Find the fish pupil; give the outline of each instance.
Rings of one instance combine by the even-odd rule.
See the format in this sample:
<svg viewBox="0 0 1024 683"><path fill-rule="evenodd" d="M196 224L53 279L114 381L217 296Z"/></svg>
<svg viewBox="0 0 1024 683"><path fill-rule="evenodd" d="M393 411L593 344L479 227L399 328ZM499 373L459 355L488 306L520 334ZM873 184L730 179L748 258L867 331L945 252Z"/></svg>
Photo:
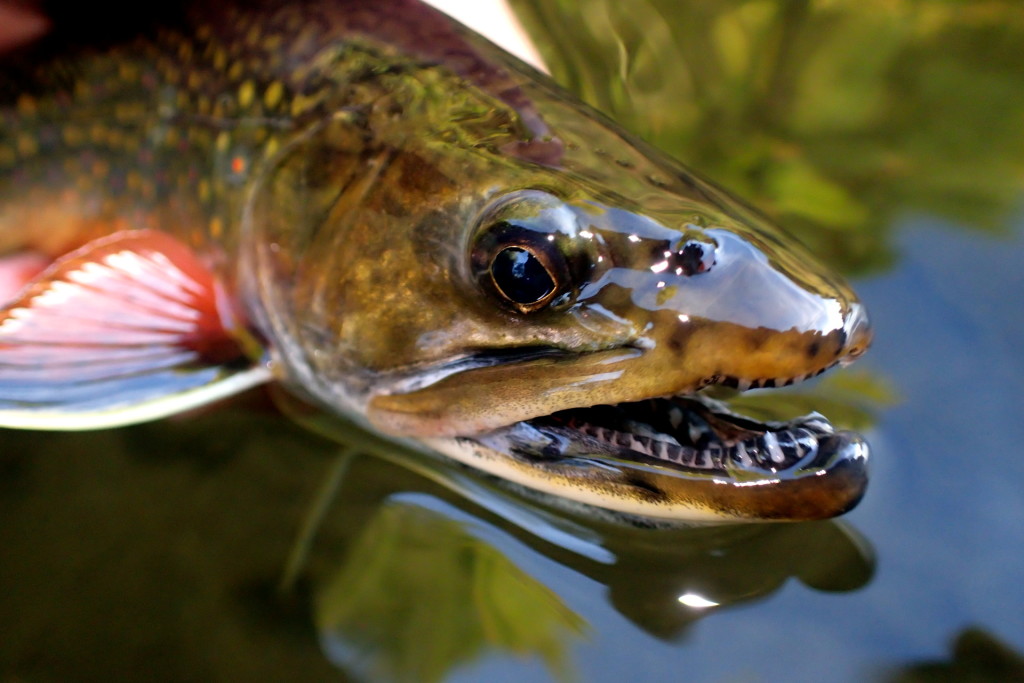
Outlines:
<svg viewBox="0 0 1024 683"><path fill-rule="evenodd" d="M498 252L491 264L491 276L498 291L511 302L522 305L533 304L543 300L555 290L555 282L551 275L540 260L528 250L520 247L507 247Z"/></svg>

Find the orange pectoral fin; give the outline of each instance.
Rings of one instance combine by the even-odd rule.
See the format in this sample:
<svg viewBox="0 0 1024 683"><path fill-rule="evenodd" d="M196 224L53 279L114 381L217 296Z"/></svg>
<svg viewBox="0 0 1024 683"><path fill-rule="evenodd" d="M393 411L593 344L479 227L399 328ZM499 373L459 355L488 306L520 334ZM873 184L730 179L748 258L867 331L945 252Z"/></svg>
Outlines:
<svg viewBox="0 0 1024 683"><path fill-rule="evenodd" d="M217 279L188 247L167 234L146 230L119 232L92 242L60 259L33 279L0 313L0 427L77 430L117 426L158 418L205 404L271 379L269 370L258 360L262 350L240 320Z"/></svg>

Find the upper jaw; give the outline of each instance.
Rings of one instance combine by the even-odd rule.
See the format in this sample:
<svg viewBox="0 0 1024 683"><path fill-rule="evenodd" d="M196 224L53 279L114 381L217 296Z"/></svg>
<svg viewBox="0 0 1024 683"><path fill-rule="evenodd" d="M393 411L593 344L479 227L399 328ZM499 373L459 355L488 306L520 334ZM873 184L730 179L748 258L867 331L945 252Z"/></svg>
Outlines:
<svg viewBox="0 0 1024 683"><path fill-rule="evenodd" d="M449 374L437 368L430 373L439 380L413 384L405 380L392 385L391 390L369 396L366 405L367 418L381 431L400 436L427 437L454 437L483 433L519 422L565 410L596 405L626 403L653 397L690 393L712 384L723 384L741 387L776 386L793 383L822 372L836 362L832 359L798 371L794 362L794 373L767 377L751 372L742 379L740 375L709 374L680 360L667 343L654 349L624 347L578 353L532 354L523 360L509 356L496 363L479 365L461 361L459 370ZM712 335L705 335L694 343L696 356L705 351ZM764 370L766 364L746 361L753 369ZM706 366L718 363L714 358L699 365Z"/></svg>

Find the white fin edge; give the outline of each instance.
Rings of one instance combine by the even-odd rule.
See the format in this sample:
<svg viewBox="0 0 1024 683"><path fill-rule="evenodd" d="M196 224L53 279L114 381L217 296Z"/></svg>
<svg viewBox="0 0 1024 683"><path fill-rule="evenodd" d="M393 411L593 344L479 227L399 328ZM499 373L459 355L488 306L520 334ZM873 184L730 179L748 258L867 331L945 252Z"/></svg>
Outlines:
<svg viewBox="0 0 1024 683"><path fill-rule="evenodd" d="M275 379L271 369L264 365L258 365L202 386L172 395L162 396L136 404L106 408L102 410L77 412L70 410L41 409L37 410L0 410L0 428L58 431L82 431L106 429L131 425L156 420L203 406L269 382Z"/></svg>

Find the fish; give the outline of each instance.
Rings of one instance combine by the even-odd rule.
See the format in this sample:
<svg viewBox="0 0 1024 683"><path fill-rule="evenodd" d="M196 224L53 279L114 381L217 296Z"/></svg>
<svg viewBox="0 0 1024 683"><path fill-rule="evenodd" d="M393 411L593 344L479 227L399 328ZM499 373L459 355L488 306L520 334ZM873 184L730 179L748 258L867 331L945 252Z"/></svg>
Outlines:
<svg viewBox="0 0 1024 683"><path fill-rule="evenodd" d="M436 10L415 0L262 0L204 3L188 1L99 13L94 7L57 6L49 34L0 56L0 271L9 283L0 312L0 427L64 430L111 428L180 413L268 382L396 443L453 459L532 495L619 519L724 522L820 519L846 513L865 495L869 449L862 435L836 429L817 412L789 422L756 422L707 397L706 387L768 388L806 380L863 355L873 337L867 311L846 282L755 210L577 100L552 80Z"/></svg>

